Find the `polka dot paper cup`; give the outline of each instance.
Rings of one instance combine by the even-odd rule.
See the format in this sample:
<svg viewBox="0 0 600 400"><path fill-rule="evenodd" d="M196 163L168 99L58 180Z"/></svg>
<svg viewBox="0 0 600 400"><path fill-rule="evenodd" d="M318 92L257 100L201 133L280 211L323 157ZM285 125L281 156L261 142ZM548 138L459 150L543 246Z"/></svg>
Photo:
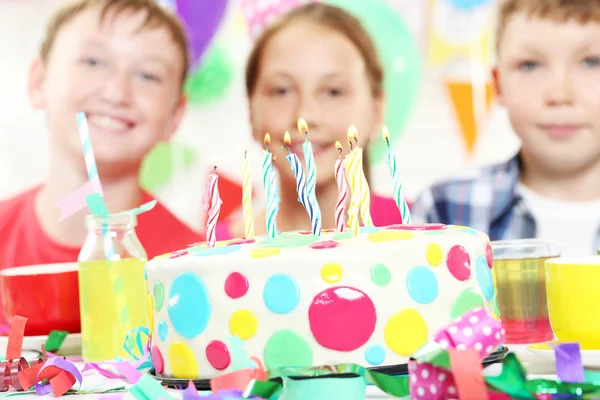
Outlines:
<svg viewBox="0 0 600 400"><path fill-rule="evenodd" d="M483 308L479 308L463 315L441 330L434 336L434 340L444 349L468 350L472 349L477 350L482 361L488 356L497 350L504 340L505 332L501 324L495 319ZM409 363L410 388L411 398L422 398L432 400L452 398L456 396L456 387L454 378L451 372L425 362L420 363L412 359Z"/></svg>

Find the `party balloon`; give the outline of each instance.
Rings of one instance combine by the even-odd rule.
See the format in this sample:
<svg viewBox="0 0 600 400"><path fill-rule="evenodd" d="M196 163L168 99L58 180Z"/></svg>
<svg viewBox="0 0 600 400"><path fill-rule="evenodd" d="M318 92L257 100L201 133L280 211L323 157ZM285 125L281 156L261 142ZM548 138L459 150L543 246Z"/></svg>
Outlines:
<svg viewBox="0 0 600 400"><path fill-rule="evenodd" d="M218 99L223 95L233 79L234 73L232 65L227 52L221 47L212 47L205 56L203 60L196 71L194 71L186 83L185 92L187 93L189 104L205 104Z"/></svg>
<svg viewBox="0 0 600 400"><path fill-rule="evenodd" d="M456 8L464 9L469 10L485 5L491 2L491 0L445 0L449 3Z"/></svg>
<svg viewBox="0 0 600 400"><path fill-rule="evenodd" d="M192 56L192 67L198 62L206 50L218 29L227 9L228 0L176 0L177 12L186 25Z"/></svg>
<svg viewBox="0 0 600 400"><path fill-rule="evenodd" d="M325 2L345 9L360 20L375 42L384 70L384 89L386 100L386 115L385 122L390 132L390 144L394 143L400 137L415 104L421 76L421 56L416 42L409 29L396 11L380 0L329 0ZM387 146L384 140L379 137L369 145L370 160L373 163L383 158L387 153Z"/></svg>
<svg viewBox="0 0 600 400"><path fill-rule="evenodd" d="M162 142L156 145L152 151L146 156L142 164L140 175L140 184L143 189L152 193L171 180L175 172L174 165L181 165L182 168L187 168L195 162L196 158L196 152L191 148L181 143L173 141L169 142Z"/></svg>

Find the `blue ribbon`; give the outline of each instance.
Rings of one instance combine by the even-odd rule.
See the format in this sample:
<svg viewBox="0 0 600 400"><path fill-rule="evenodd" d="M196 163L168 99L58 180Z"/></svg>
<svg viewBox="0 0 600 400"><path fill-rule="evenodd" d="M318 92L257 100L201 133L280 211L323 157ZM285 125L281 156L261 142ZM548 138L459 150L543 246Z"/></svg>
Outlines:
<svg viewBox="0 0 600 400"><path fill-rule="evenodd" d="M130 330L125 337L124 346L125 351L137 362L133 365L139 370L148 369L153 367L150 355L150 332L148 328L144 327L138 327ZM143 339L142 335L146 335L146 346L143 345ZM118 357L117 357L117 361L124 361Z"/></svg>

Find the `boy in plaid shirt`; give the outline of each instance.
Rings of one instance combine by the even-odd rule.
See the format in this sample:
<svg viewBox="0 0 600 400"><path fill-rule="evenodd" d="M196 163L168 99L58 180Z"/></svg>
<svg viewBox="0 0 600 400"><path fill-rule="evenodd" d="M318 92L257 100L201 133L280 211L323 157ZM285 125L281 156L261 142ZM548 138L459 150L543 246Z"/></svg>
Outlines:
<svg viewBox="0 0 600 400"><path fill-rule="evenodd" d="M488 233L492 240L527 238L553 239L561 242L564 255L595 254L600 245L600 0L500 0L497 51L498 64L493 73L499 102L506 107L512 127L523 143L519 153L505 163L482 169L470 177L452 180L435 185L421 194L413 206L412 213L414 222L436 222L469 226Z"/></svg>

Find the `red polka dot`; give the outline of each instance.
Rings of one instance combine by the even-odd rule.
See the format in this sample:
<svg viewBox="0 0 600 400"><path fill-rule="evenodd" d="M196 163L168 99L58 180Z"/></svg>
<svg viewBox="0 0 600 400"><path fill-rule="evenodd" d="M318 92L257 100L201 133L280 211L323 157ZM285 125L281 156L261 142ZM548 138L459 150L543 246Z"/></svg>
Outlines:
<svg viewBox="0 0 600 400"><path fill-rule="evenodd" d="M447 226L443 224L395 224L387 226L387 229L398 230L410 230L425 231L442 230L447 229Z"/></svg>
<svg viewBox="0 0 600 400"><path fill-rule="evenodd" d="M339 244L339 243L335 241L331 240L326 240L328 241L322 241L313 243L309 245L310 248L315 249L325 249L334 248L340 245Z"/></svg>
<svg viewBox="0 0 600 400"><path fill-rule="evenodd" d="M447 259L447 265L450 272L455 278L461 281L464 281L470 278L471 273L470 266L470 257L468 253L465 248L459 245L456 245L451 248L448 254Z"/></svg>
<svg viewBox="0 0 600 400"><path fill-rule="evenodd" d="M239 240L234 240L228 243L227 246L237 245L254 243L255 241L255 239L237 239Z"/></svg>
<svg viewBox="0 0 600 400"><path fill-rule="evenodd" d="M235 299L239 298L243 296L247 293L249 286L249 282L245 276L237 272L232 272L228 277L225 282L225 286L224 288L226 293L230 298Z"/></svg>
<svg viewBox="0 0 600 400"><path fill-rule="evenodd" d="M206 357L210 364L217 370L224 370L229 366L231 361L231 357L226 345L220 341L216 340L209 343L206 348Z"/></svg>
<svg viewBox="0 0 600 400"><path fill-rule="evenodd" d="M493 251L490 243L487 244L486 253L486 257L489 268L492 269L493 267L493 262L494 258L493 255Z"/></svg>
<svg viewBox="0 0 600 400"><path fill-rule="evenodd" d="M158 347L154 346L151 350L151 356L153 365L155 370L157 374L162 374L164 371L164 361L161 353Z"/></svg>
<svg viewBox="0 0 600 400"><path fill-rule="evenodd" d="M311 331L316 341L325 348L340 351L354 351L366 343L374 331L376 320L376 314L375 307L371 299L363 292L357 289L349 287L332 287L321 292L314 298L309 308L309 322Z"/></svg>

